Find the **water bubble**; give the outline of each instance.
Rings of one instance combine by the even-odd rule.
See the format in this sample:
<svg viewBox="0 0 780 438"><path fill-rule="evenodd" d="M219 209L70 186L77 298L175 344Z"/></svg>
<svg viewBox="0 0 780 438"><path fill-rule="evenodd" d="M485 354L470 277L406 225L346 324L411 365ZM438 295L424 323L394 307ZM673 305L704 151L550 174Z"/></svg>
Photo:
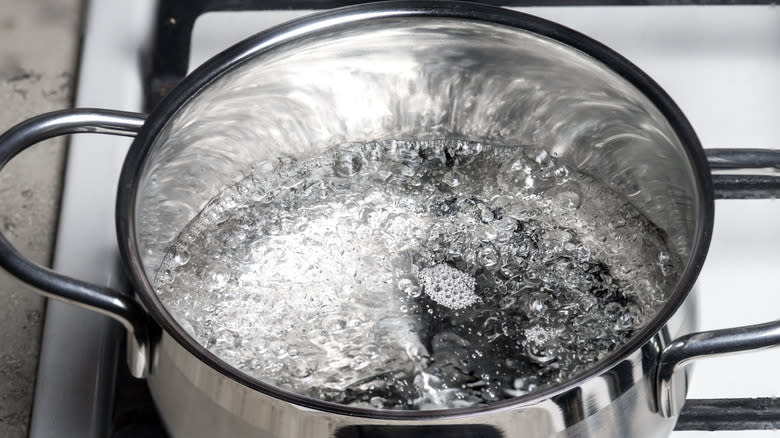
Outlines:
<svg viewBox="0 0 780 438"><path fill-rule="evenodd" d="M483 267L488 268L494 267L498 263L499 259L499 253L493 245L487 244L481 247L478 252L477 256L477 260Z"/></svg>
<svg viewBox="0 0 780 438"><path fill-rule="evenodd" d="M567 210L575 210L579 208L581 204L581 195L575 191L571 190L563 191L555 195L555 199L557 203Z"/></svg>
<svg viewBox="0 0 780 438"><path fill-rule="evenodd" d="M311 376L316 370L318 365L315 361L311 360L303 360L299 361L294 361L291 366L289 372L294 376L298 378L305 378Z"/></svg>
<svg viewBox="0 0 780 438"><path fill-rule="evenodd" d="M535 343L530 343L526 346L525 351L526 357L533 362L539 364L546 365L556 360L557 358L555 352L552 348L545 346L541 346Z"/></svg>
<svg viewBox="0 0 780 438"><path fill-rule="evenodd" d="M541 150L543 151L538 152L534 158L535 162L541 165L544 165L552 163L552 157L545 150Z"/></svg>
<svg viewBox="0 0 780 438"><path fill-rule="evenodd" d="M675 266L671 258L668 253L664 251L660 251L658 254L658 264L661 272L664 277L670 276L675 270Z"/></svg>
<svg viewBox="0 0 780 438"><path fill-rule="evenodd" d="M333 168L335 174L342 177L351 177L360 171L363 165L363 161L360 155L356 153L346 151L344 152L337 153L334 163Z"/></svg>
<svg viewBox="0 0 780 438"><path fill-rule="evenodd" d="M562 166L557 168L553 170L553 175L561 181L561 183L565 183L567 180L566 176L567 177L569 176L569 172L568 168Z"/></svg>
<svg viewBox="0 0 780 438"><path fill-rule="evenodd" d="M618 316L614 327L618 330L626 330L636 326L636 322L637 316L629 311L626 311Z"/></svg>
<svg viewBox="0 0 780 438"><path fill-rule="evenodd" d="M170 261L173 265L178 266L185 265L190 259L190 254L188 250L182 246L174 245L169 251L168 257Z"/></svg>
<svg viewBox="0 0 780 438"><path fill-rule="evenodd" d="M246 233L241 232L234 233L228 234L224 240L226 246L230 248L236 248L240 246L242 242L246 239Z"/></svg>
<svg viewBox="0 0 780 438"><path fill-rule="evenodd" d="M456 171L452 170L442 175L442 182L447 185L453 188L460 186L462 180L462 176Z"/></svg>
<svg viewBox="0 0 780 438"><path fill-rule="evenodd" d="M370 398L369 403L370 405L375 408L380 409L384 408L387 401L387 400L381 397L377 396Z"/></svg>
<svg viewBox="0 0 780 438"><path fill-rule="evenodd" d="M543 298L538 296L532 300L529 305L530 310L536 313L545 313L548 307Z"/></svg>
<svg viewBox="0 0 780 438"><path fill-rule="evenodd" d="M208 266L203 270L203 274L209 286L209 290L217 290L225 287L230 279L231 275L231 271L227 266L217 263L215 263Z"/></svg>
<svg viewBox="0 0 780 438"><path fill-rule="evenodd" d="M500 219L501 213L500 208L495 212L489 208L486 204L477 204L477 211L478 217L481 222L486 224L489 223L495 219Z"/></svg>
<svg viewBox="0 0 780 438"><path fill-rule="evenodd" d="M159 289L163 289L159 286L165 286L173 282L175 278L175 275L173 270L167 267L166 267L157 272L155 280L156 284Z"/></svg>

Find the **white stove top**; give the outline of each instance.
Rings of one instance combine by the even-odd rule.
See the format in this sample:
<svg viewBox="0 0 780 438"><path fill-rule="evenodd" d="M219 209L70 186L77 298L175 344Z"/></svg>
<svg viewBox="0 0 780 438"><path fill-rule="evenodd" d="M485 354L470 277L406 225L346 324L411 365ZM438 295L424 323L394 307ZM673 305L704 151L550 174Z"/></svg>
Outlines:
<svg viewBox="0 0 780 438"><path fill-rule="evenodd" d="M603 42L625 56L654 78L673 98L688 117L705 147L780 147L780 8L765 6L678 6L662 7L638 6L634 7L540 7L521 10L564 24ZM698 285L701 330L777 320L780 301L780 201L717 201L713 243ZM126 139L77 137L70 149L55 268L84 279L112 284L118 274L115 237L113 233L114 186L127 145ZM93 364L104 336L87 327L106 327L105 321L85 322L87 316L67 305L50 303L44 343L66 342L73 347L46 355L40 366L38 392L44 399L36 401L30 437L69 436L95 437L103 435L78 403L93 405L101 370ZM154 9L154 0L123 2L92 0L90 8L76 104L139 111L141 92L138 55L148 37ZM780 361L780 349L700 361L695 370L689 398L780 396L780 382L774 369ZM237 41L267 27L304 14L309 11L209 13L199 19L193 33L191 68ZM780 437L780 431L741 431L737 432L675 432L672 438L729 437L761 438ZM57 408L55 403L63 394L69 394L67 406ZM70 317L78 318L73 323L64 322Z"/></svg>

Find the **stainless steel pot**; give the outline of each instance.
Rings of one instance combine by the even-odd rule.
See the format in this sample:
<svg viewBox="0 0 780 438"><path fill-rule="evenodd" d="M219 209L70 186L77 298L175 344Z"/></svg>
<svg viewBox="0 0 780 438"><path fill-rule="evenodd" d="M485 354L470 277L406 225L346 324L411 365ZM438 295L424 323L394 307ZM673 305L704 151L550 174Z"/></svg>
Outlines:
<svg viewBox="0 0 780 438"><path fill-rule="evenodd" d="M708 161L688 121L664 91L634 65L604 46L572 30L529 15L476 4L436 2L393 2L346 7L297 20L254 36L221 53L186 78L149 116L105 110L79 109L46 114L19 124L0 137L0 167L28 146L53 136L81 132L109 133L136 137L125 163L119 185L116 215L120 248L135 289L136 297L69 278L27 261L0 235L0 262L4 268L48 296L110 315L128 330L128 362L133 375L146 378L171 436L294 437L435 436L439 437L664 436L670 432L686 395L685 363L700 357L780 345L780 321L748 327L691 334L693 301L690 293L708 249L716 197L769 197L780 193L777 175L715 175L715 191ZM167 246L211 197L249 173L260 160L286 155L305 155L339 143L389 139L434 139L451 138L506 144L540 144L569 166L594 177L624 195L667 234L686 267L660 312L627 343L584 373L554 387L487 406L439 411L386 411L349 407L307 398L262 383L227 365L189 337L157 299L151 281ZM777 168L778 151L717 151L711 158L722 169L757 167L756 158Z"/></svg>

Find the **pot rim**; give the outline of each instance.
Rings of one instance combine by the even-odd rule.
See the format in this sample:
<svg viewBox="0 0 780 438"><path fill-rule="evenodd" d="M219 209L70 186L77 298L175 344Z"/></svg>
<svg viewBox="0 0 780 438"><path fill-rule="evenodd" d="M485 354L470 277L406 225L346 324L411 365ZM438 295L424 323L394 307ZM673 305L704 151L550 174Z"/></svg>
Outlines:
<svg viewBox="0 0 780 438"><path fill-rule="evenodd" d="M608 371L659 333L690 292L704 262L710 242L714 212L714 199L709 167L704 152L692 127L680 109L660 86L631 62L608 47L578 32L556 23L524 13L498 7L472 3L456 2L402 0L363 4L338 8L300 18L263 31L242 41L213 57L182 80L152 111L131 146L121 172L116 205L117 234L121 254L127 265L134 289L146 309L161 328L195 357L223 375L249 388L293 404L330 413L387 420L418 420L451 418L531 405L579 387L584 382ZM256 56L309 35L352 23L391 18L445 18L469 20L521 29L550 39L578 50L602 63L636 88L656 106L679 138L695 173L699 209L693 249L674 291L657 315L627 342L590 368L559 384L521 396L480 406L465 408L420 411L359 408L311 398L283 390L249 376L223 361L194 340L179 326L160 301L144 271L135 236L135 206L140 179L147 156L157 136L179 109L200 91L222 75Z"/></svg>

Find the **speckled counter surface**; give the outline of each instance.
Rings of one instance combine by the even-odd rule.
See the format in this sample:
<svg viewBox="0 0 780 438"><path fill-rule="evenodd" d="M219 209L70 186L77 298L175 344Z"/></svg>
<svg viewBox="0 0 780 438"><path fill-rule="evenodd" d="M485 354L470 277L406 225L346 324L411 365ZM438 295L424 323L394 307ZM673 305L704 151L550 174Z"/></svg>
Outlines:
<svg viewBox="0 0 780 438"><path fill-rule="evenodd" d="M70 107L78 48L82 0L0 0L0 132L35 114ZM65 148L62 139L40 144L17 157L0 174L0 229L24 254L41 263L49 264L55 230ZM0 438L26 437L33 394L44 304L44 299L0 270Z"/></svg>

